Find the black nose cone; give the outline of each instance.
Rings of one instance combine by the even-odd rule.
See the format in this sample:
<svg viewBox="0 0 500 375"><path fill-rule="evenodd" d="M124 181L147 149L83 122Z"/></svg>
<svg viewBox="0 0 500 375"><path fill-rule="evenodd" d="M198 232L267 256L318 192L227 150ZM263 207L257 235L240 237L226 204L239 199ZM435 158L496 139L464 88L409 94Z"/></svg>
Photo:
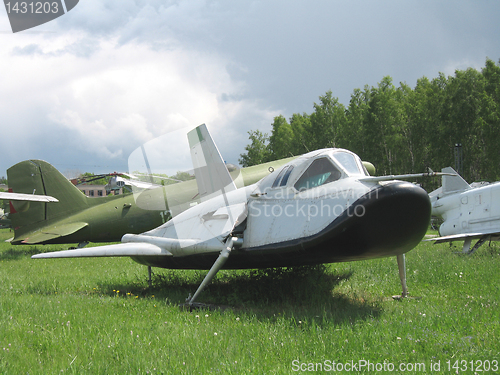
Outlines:
<svg viewBox="0 0 500 375"><path fill-rule="evenodd" d="M345 257L354 260L396 255L404 253L415 247L421 240L427 231L430 220L431 206L427 193L421 188L409 182L396 181L383 184L359 199L345 212L336 221L337 243L333 246Z"/></svg>

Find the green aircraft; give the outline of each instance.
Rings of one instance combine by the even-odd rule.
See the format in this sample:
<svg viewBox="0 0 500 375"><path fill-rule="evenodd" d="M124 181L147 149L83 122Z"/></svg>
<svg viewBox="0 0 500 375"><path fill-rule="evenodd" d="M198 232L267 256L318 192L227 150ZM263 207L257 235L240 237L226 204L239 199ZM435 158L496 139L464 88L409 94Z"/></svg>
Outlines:
<svg viewBox="0 0 500 375"><path fill-rule="evenodd" d="M15 165L7 170L9 186L14 193L42 194L57 198L58 203L49 203L22 201L11 201L10 217L15 234L11 244L69 244L78 243L80 247L90 242L113 242L120 241L122 236L127 233L139 234L152 229L166 222L173 216L199 203L202 198L195 179L145 190L138 196L132 193L120 195L94 198L87 197L52 165L42 160L26 160ZM293 159L293 157L246 168L238 169L231 172L231 176L238 188L251 185Z"/></svg>

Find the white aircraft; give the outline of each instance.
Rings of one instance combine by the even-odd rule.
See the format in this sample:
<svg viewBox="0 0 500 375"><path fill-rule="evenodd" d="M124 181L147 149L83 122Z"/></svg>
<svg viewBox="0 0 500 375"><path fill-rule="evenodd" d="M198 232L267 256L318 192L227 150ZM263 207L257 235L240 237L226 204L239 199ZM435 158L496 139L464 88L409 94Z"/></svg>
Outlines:
<svg viewBox="0 0 500 375"><path fill-rule="evenodd" d="M416 246L425 234L429 225L431 209L429 197L423 189L411 183L394 179L427 176L431 174L372 177L367 173L358 155L343 149L322 149L300 156L276 170L255 184L237 189L206 127L202 125L188 133L189 142L201 203L189 208L158 228L138 235L124 234L121 244L81 249L38 254L34 258L97 257L120 256L131 257L134 261L148 266L176 269L203 269L210 270L194 295L185 301L191 307L198 295L220 269L245 269L307 265L370 259L396 255L403 289L402 297L407 295L404 254Z"/></svg>
<svg viewBox="0 0 500 375"><path fill-rule="evenodd" d="M464 240L463 253L473 254L486 240L500 240L500 183L474 183L470 185L450 167L441 170L447 174L442 175L442 187L429 194L432 205L432 215L439 217L444 220L439 229L440 237L428 239L437 243L459 241ZM471 250L471 244L474 239L478 240Z"/></svg>

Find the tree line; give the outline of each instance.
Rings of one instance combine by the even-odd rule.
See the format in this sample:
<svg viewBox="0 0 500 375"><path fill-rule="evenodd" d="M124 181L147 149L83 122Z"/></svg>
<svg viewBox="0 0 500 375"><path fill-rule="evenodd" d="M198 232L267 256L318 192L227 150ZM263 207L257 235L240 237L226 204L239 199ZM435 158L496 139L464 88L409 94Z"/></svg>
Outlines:
<svg viewBox="0 0 500 375"><path fill-rule="evenodd" d="M345 148L358 154L361 158L374 164L379 175L424 172L429 167L436 171L448 166L455 167L455 145L461 144L462 163L461 174L469 182L481 180L492 181L500 180L500 65L487 58L484 68L479 71L472 68L455 71L455 75L446 77L443 73L431 80L425 77L420 78L413 89L405 83L395 86L390 76L384 77L376 87L365 85L364 89L354 89L348 107L338 101L330 91L319 97L319 103L314 103L313 113L293 114L288 120L281 115L274 118L270 135L257 130L249 132L250 143L245 148L246 152L240 155L239 163L244 167L305 153L317 149L331 147ZM431 185L439 185L439 180Z"/></svg>

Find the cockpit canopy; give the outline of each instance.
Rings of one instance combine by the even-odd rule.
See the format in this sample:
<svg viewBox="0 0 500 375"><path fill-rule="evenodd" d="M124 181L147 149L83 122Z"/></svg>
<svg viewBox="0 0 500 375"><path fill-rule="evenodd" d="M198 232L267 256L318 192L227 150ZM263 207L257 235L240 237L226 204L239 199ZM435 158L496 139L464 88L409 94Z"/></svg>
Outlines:
<svg viewBox="0 0 500 375"><path fill-rule="evenodd" d="M363 165L359 157L351 152L343 149L329 149L307 154L299 158L282 168L274 179L271 188L288 187L293 187L298 191L302 191L320 186L346 177L365 176L369 175Z"/></svg>
<svg viewBox="0 0 500 375"><path fill-rule="evenodd" d="M342 175L339 169L331 162L329 158L325 157L321 157L313 161L294 185L296 190L301 191L320 186L327 183L335 181L341 178Z"/></svg>

